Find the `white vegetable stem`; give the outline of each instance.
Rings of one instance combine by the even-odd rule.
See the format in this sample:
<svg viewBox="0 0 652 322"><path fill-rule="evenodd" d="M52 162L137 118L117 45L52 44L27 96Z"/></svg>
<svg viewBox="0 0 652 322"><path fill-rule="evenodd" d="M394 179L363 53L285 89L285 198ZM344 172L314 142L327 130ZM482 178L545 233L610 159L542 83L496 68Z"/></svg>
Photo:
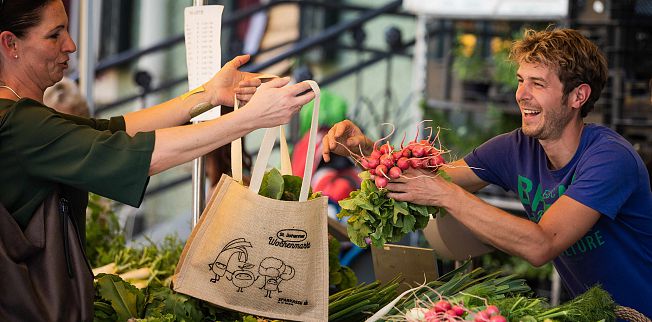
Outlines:
<svg viewBox="0 0 652 322"><path fill-rule="evenodd" d="M422 288L426 287L428 286L422 285L417 287L407 290L399 295L399 296L382 308L378 311L372 316L368 318L365 322L373 322L377 321L387 314L394 306L398 301L405 296L410 293L415 292Z"/></svg>

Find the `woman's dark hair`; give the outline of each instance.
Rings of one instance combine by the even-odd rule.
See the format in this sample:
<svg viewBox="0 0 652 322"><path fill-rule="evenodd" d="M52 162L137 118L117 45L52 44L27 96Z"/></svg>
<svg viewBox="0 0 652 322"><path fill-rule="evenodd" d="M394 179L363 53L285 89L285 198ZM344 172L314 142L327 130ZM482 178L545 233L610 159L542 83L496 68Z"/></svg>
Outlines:
<svg viewBox="0 0 652 322"><path fill-rule="evenodd" d="M2 3L0 7L0 31L10 31L18 37L21 38L25 36L29 29L37 25L41 22L41 14L43 9L47 4L58 0L2 0Z"/></svg>

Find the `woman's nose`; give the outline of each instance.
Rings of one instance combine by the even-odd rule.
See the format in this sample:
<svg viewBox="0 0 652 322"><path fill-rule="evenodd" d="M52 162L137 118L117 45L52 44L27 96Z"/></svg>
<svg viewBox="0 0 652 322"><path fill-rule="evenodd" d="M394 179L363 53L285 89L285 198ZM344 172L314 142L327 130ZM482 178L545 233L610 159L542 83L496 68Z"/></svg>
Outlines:
<svg viewBox="0 0 652 322"><path fill-rule="evenodd" d="M64 52L71 53L75 52L77 48L76 45L72 39L69 34L67 34L67 38L62 49Z"/></svg>

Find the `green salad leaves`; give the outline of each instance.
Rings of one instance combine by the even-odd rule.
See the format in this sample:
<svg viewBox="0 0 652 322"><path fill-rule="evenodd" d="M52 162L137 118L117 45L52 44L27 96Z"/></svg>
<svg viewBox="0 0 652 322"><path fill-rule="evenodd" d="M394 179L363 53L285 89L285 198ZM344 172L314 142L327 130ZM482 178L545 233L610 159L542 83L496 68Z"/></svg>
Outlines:
<svg viewBox="0 0 652 322"><path fill-rule="evenodd" d="M377 188L367 170L359 175L363 179L360 189L352 192L349 197L338 202L342 209L338 216L339 220L348 217L348 234L351 241L358 246L363 248L367 246L366 238L370 238L373 247L381 247L387 242L397 242L406 234L426 227L431 215L435 215L440 211L437 207L418 205L402 201L397 201L387 197L387 190ZM439 171L439 175L444 175L444 171Z"/></svg>
<svg viewBox="0 0 652 322"><path fill-rule="evenodd" d="M302 178L294 175L281 175L280 171L274 167L265 172L261 184L258 194L272 199L288 201L298 201L300 194L302 182ZM308 200L309 200L321 197L321 192L313 193L311 188L308 195Z"/></svg>

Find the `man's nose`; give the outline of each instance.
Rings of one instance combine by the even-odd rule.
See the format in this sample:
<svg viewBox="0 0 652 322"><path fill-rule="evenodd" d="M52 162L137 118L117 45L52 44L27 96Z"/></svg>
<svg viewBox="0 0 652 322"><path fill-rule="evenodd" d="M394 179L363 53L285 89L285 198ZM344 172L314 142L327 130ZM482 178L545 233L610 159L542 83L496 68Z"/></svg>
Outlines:
<svg viewBox="0 0 652 322"><path fill-rule="evenodd" d="M515 97L517 102L518 102L525 99L529 96L529 93L526 87L523 83L520 83L517 88L516 90Z"/></svg>

